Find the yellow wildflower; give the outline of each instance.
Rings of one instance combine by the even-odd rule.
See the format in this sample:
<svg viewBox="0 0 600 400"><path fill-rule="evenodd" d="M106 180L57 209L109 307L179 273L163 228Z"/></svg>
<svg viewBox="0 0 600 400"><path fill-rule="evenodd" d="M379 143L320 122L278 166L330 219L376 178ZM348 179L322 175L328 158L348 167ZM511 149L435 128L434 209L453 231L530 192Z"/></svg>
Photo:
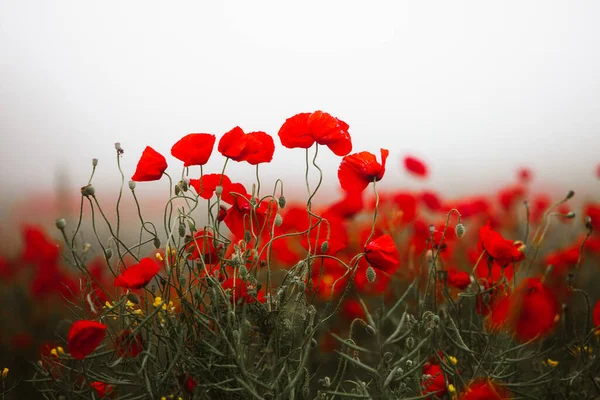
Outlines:
<svg viewBox="0 0 600 400"><path fill-rule="evenodd" d="M5 367L5 369L4 367L1 373L2 380L6 380L9 372L9 369Z"/></svg>
<svg viewBox="0 0 600 400"><path fill-rule="evenodd" d="M447 356L447 358L453 365L457 365L458 361L456 357L451 356Z"/></svg>
<svg viewBox="0 0 600 400"><path fill-rule="evenodd" d="M452 400L456 399L457 395L457 392L453 384L449 384L447 390L450 395Z"/></svg>
<svg viewBox="0 0 600 400"><path fill-rule="evenodd" d="M56 348L51 349L50 354L53 356L58 358L60 355L64 355L64 350L61 346L57 346Z"/></svg>
<svg viewBox="0 0 600 400"><path fill-rule="evenodd" d="M557 366L558 366L559 362L548 358L547 360L543 362L545 365L553 368Z"/></svg>

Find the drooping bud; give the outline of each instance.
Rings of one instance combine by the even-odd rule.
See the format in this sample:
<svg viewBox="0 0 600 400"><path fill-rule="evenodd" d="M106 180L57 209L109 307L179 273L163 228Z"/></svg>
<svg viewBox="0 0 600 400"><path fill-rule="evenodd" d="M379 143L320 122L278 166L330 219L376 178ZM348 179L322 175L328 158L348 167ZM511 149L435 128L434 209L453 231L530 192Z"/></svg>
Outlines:
<svg viewBox="0 0 600 400"><path fill-rule="evenodd" d="M132 303L137 305L138 304L140 303L140 300L138 295L132 292L128 292L126 296L128 300L132 302Z"/></svg>
<svg viewBox="0 0 600 400"><path fill-rule="evenodd" d="M366 271L366 276L367 280L371 283L375 282L376 278L376 271L370 266L369 266Z"/></svg>
<svg viewBox="0 0 600 400"><path fill-rule="evenodd" d="M97 158L93 158L92 161L92 166L95 167L98 165L98 160Z"/></svg>
<svg viewBox="0 0 600 400"><path fill-rule="evenodd" d="M134 190L136 186L136 182L134 181L129 181L128 184L129 189L133 191Z"/></svg>
<svg viewBox="0 0 600 400"><path fill-rule="evenodd" d="M114 145L118 155L122 155L124 153L124 149L121 147L121 143L120 142L116 142Z"/></svg>
<svg viewBox="0 0 600 400"><path fill-rule="evenodd" d="M180 222L179 227L179 233L180 237L184 237L186 233L186 227L184 223L182 222Z"/></svg>
<svg viewBox="0 0 600 400"><path fill-rule="evenodd" d="M182 180L182 188L184 192L187 192L189 188L190 184L190 178L186 176Z"/></svg>
<svg viewBox="0 0 600 400"><path fill-rule="evenodd" d="M277 213L274 221L275 225L275 226L280 227L283 221L281 214Z"/></svg>
<svg viewBox="0 0 600 400"><path fill-rule="evenodd" d="M592 226L592 221L590 216L586 216L585 221L585 225L586 229L590 230L590 231L594 229L593 224Z"/></svg>
<svg viewBox="0 0 600 400"><path fill-rule="evenodd" d="M217 197L221 197L223 191L223 187L221 185L217 185L215 189L215 194L216 192Z"/></svg>
<svg viewBox="0 0 600 400"><path fill-rule="evenodd" d="M329 247L328 242L329 241L324 241L321 246L321 253L326 253Z"/></svg>
<svg viewBox="0 0 600 400"><path fill-rule="evenodd" d="M567 195L565 199L565 201L571 199L575 194L576 193L572 190L570 190Z"/></svg>
<svg viewBox="0 0 600 400"><path fill-rule="evenodd" d="M565 216L565 218L570 219L574 219L576 217L576 213L571 211L572 212L568 212Z"/></svg>
<svg viewBox="0 0 600 400"><path fill-rule="evenodd" d="M463 237L465 235L466 231L466 227L461 223L460 223L456 225L455 230L456 235L459 239Z"/></svg>
<svg viewBox="0 0 600 400"><path fill-rule="evenodd" d="M156 236L155 235L153 242L154 247L157 249L159 249L161 245L161 243L160 239Z"/></svg>
<svg viewBox="0 0 600 400"><path fill-rule="evenodd" d="M284 196L282 195L281 195L278 200L279 206L282 210L284 208L286 204L286 200Z"/></svg>
<svg viewBox="0 0 600 400"><path fill-rule="evenodd" d="M63 230L66 226L66 220L63 218L59 218L61 219L57 219L55 222L56 227L60 230Z"/></svg>
<svg viewBox="0 0 600 400"><path fill-rule="evenodd" d="M220 207L217 216L217 221L222 222L225 218L227 214L227 209L224 205L220 205Z"/></svg>
<svg viewBox="0 0 600 400"><path fill-rule="evenodd" d="M94 196L95 192L95 191L94 187L90 184L87 185L81 188L81 194L86 197L93 196Z"/></svg>
<svg viewBox="0 0 600 400"><path fill-rule="evenodd" d="M113 252L111 248L106 248L104 252L105 254L106 259L109 260L112 258Z"/></svg>

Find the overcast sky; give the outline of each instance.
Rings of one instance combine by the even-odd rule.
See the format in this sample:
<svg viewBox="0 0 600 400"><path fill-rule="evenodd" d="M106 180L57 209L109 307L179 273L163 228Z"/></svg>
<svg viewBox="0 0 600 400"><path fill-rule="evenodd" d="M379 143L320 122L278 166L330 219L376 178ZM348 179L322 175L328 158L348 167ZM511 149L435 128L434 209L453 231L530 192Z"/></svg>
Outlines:
<svg viewBox="0 0 600 400"><path fill-rule="evenodd" d="M275 136L284 119L297 113L322 109L349 123L355 151L391 149L385 185L399 187L420 185L451 194L480 192L511 180L518 166L532 167L538 181L553 187L599 192L593 172L600 159L600 1L386 1L175 1L55 1L1 0L0 7L0 180L4 200L33 188L53 189L58 171L66 171L73 187L86 185L93 156L100 159L97 184L115 188L118 182L113 143L119 140L125 150L122 167L129 178L146 144L167 156L173 176L179 174L181 164L169 155L171 145L188 132L209 132L219 136L238 124L246 131L263 130ZM304 152L277 147L272 167L263 168L267 182L280 176L292 184L301 182ZM401 170L398 160L407 153L426 159L433 172L426 184L416 183ZM335 184L339 158L326 151L321 159L329 183ZM249 180L254 170L245 164L229 170L236 180ZM216 172L224 161L216 152L205 171Z"/></svg>

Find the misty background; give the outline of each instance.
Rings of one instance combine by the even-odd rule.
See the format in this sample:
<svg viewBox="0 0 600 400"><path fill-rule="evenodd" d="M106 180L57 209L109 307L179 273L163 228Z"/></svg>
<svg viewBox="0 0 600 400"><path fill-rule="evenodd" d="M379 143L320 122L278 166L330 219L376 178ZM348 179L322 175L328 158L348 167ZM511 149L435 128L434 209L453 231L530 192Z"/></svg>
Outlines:
<svg viewBox="0 0 600 400"><path fill-rule="evenodd" d="M265 187L281 177L289 188L303 185L304 151L283 149L276 134L285 119L297 113L324 110L349 123L355 152L366 150L378 154L380 146L391 150L383 188L429 188L448 196L486 193L514 180L518 167L532 168L535 188L561 194L572 188L585 196L599 195L600 185L594 174L599 161L600 127L600 1L502 1L361 2L357 1L209 1L204 2L0 0L0 182L2 218L33 217L54 221L56 210L73 200L78 207L79 187L87 184L93 157L100 159L94 182L100 197L114 205L120 181L113 142L120 142L125 150L121 165L128 181L146 144L168 157L171 176L181 175L181 163L170 156L171 145L192 131L221 135L237 125L248 131L263 130L274 136L277 149L272 163L260 169ZM336 174L340 159L327 150L320 153L319 163L325 171L326 195L338 195ZM400 158L408 154L424 159L432 171L428 181L414 180L401 169ZM254 168L246 164L229 163L228 172L234 181L253 182ZM169 185L164 181L138 184L138 191L160 192L164 201ZM204 172L220 172L223 160L216 150ZM0 233L13 229L4 225Z"/></svg>

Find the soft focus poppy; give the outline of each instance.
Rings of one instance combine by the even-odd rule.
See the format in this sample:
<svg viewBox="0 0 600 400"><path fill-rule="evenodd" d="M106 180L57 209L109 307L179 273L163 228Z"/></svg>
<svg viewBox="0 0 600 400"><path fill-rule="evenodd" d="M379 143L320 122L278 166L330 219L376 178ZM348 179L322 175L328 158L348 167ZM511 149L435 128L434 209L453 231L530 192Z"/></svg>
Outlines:
<svg viewBox="0 0 600 400"><path fill-rule="evenodd" d="M446 381L444 374L440 366L437 364L427 362L423 367L423 375L428 375L429 377L423 381L422 386L423 394L428 394L437 396L438 398L442 398L446 394L447 390Z"/></svg>
<svg viewBox="0 0 600 400"><path fill-rule="evenodd" d="M90 386L95 390L97 394L100 398L104 398L112 393L112 392L114 388L112 385L102 382L98 381L90 382Z"/></svg>
<svg viewBox="0 0 600 400"><path fill-rule="evenodd" d="M385 149L381 149L381 165L376 159L375 155L366 151L345 156L342 160L338 170L338 176L342 189L349 192L362 192L371 182L381 180L384 175L385 171L386 160L390 152Z"/></svg>
<svg viewBox="0 0 600 400"><path fill-rule="evenodd" d="M68 350L72 357L79 360L83 359L95 350L98 345L104 340L107 326L99 322L86 320L78 320L73 323L68 334Z"/></svg>
<svg viewBox="0 0 600 400"><path fill-rule="evenodd" d="M191 253L188 258L192 260L199 259L201 254L205 264L216 264L219 260L214 243L213 234L209 231L201 230L194 233L194 238L190 240L186 247L186 252Z"/></svg>
<svg viewBox="0 0 600 400"><path fill-rule="evenodd" d="M529 168L521 167L517 172L517 176L520 182L527 183L532 180L532 173L530 169Z"/></svg>
<svg viewBox="0 0 600 400"><path fill-rule="evenodd" d="M555 295L537 278L527 278L520 283L513 293L503 298L493 306L489 318L489 324L492 329L503 329L509 331L520 341L524 342L547 336L553 329L558 321L557 316L560 310Z"/></svg>
<svg viewBox="0 0 600 400"><path fill-rule="evenodd" d="M496 261L502 268L511 263L523 260L526 257L523 251L523 245L519 243L515 243L509 240L504 239L499 233L491 229L490 224L488 223L480 229L478 247L480 251L485 250L490 261Z"/></svg>
<svg viewBox="0 0 600 400"><path fill-rule="evenodd" d="M224 281L221 285L224 290L231 290L231 297L230 299L233 304L234 300L236 304L252 304L257 300L260 302L264 302L264 297L260 290L257 294L256 298L251 295L249 291L248 283L240 278L235 279L235 285L234 282L234 278L230 277Z"/></svg>
<svg viewBox="0 0 600 400"><path fill-rule="evenodd" d="M432 191L422 191L420 198L421 202L431 211L439 211L442 207L442 203L438 194Z"/></svg>
<svg viewBox="0 0 600 400"><path fill-rule="evenodd" d="M424 162L415 157L411 156L406 156L403 160L404 167L407 171L415 176L422 178L427 177L428 173L428 169Z"/></svg>
<svg viewBox="0 0 600 400"><path fill-rule="evenodd" d="M272 137L264 132L252 132L247 134L238 126L223 135L218 144L218 151L223 155L235 161L246 161L254 165L265 162L271 162L274 151L274 143Z"/></svg>
<svg viewBox="0 0 600 400"><path fill-rule="evenodd" d="M352 144L350 136L348 132L349 125L325 112L320 111L316 111L312 113L301 113L287 119L278 132L282 145L287 148L310 148L315 142L322 145L329 147L332 152L339 156L346 156L352 149Z"/></svg>
<svg viewBox="0 0 600 400"><path fill-rule="evenodd" d="M355 319L359 318L364 320L366 317L363 306L359 300L355 299L346 299L342 304L339 311L341 316L345 319L349 321L353 321Z"/></svg>
<svg viewBox="0 0 600 400"><path fill-rule="evenodd" d="M477 378L469 383L465 389L458 398L458 400L508 400L512 396L509 390L489 379Z"/></svg>
<svg viewBox="0 0 600 400"><path fill-rule="evenodd" d="M448 271L448 278L447 282L449 286L462 290L466 289L467 287L471 285L471 277L467 272L463 271L459 271L454 268L450 268Z"/></svg>
<svg viewBox="0 0 600 400"><path fill-rule="evenodd" d="M397 192L392 195L392 200L393 204L397 206L398 210L401 214L400 218L402 222L406 224L410 223L414 221L417 215L417 198L413 194L404 192Z"/></svg>
<svg viewBox="0 0 600 400"><path fill-rule="evenodd" d="M391 235L385 234L374 239L368 242L365 246L364 252L366 253L365 257L371 266L375 268L383 271L389 274L393 274L400 265L400 256L397 248Z"/></svg>
<svg viewBox="0 0 600 400"><path fill-rule="evenodd" d="M211 155L216 139L215 135L206 133L192 133L185 136L173 145L171 149L171 154L178 159L184 162L184 167L199 165L205 165L208 161Z"/></svg>
<svg viewBox="0 0 600 400"><path fill-rule="evenodd" d="M35 264L39 266L44 265L54 265L58 260L60 253L59 247L53 240L48 237L42 228L35 226L26 226L21 230L24 238L25 248L21 258L23 262L28 263Z"/></svg>
<svg viewBox="0 0 600 400"><path fill-rule="evenodd" d="M165 157L148 145L144 150L140 159L137 165L136 170L131 180L139 182L146 181L152 181L159 180L168 166Z"/></svg>
<svg viewBox="0 0 600 400"><path fill-rule="evenodd" d="M517 202L524 197L526 191L524 187L520 185L516 185L518 186L513 186L507 187L501 190L498 194L498 200L503 209L506 211L510 210Z"/></svg>
<svg viewBox="0 0 600 400"><path fill-rule="evenodd" d="M126 357L133 358L135 357L144 350L143 340L141 335L139 332L135 333L129 329L125 329L118 334L115 341L115 351L118 356L122 357Z"/></svg>
<svg viewBox="0 0 600 400"><path fill-rule="evenodd" d="M141 259L139 263L124 270L120 275L116 277L114 285L118 287L121 287L129 289L140 289L146 286L159 271L160 267L155 261L148 257Z"/></svg>

